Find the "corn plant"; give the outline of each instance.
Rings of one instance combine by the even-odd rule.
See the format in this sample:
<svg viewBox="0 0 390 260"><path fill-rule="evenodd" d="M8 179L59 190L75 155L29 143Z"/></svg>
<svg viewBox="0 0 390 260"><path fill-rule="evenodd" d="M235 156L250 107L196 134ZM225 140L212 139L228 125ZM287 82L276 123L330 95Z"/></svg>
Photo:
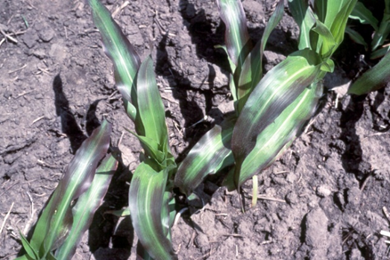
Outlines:
<svg viewBox="0 0 390 260"><path fill-rule="evenodd" d="M263 78L262 63L262 58L267 39L282 17L284 9L284 2L280 1L265 30L261 40L253 48L248 35L244 12L240 1L228 0L218 0L222 19L226 26L225 40L227 53L231 69L230 81L229 85L235 102L236 115L220 126L216 126L207 133L194 147L179 167L174 183L187 195L191 193L204 177L211 173L215 173L228 164L233 166L224 183L229 189L238 189L246 180L260 172L267 167L284 151L290 146L292 142L301 132L308 119L315 113L318 101L322 94L322 86L321 81L327 72L333 72L334 64L331 57L343 40L348 16L356 5L356 0L332 1L312 1L312 7L306 0L292 0L288 2L290 10L300 29L298 45L299 50L291 54L283 61L272 69ZM191 168L196 160L197 168Z"/></svg>
<svg viewBox="0 0 390 260"><path fill-rule="evenodd" d="M21 241L26 253L17 259L70 259L74 253L75 249L83 234L88 228L93 218L94 213L100 205L107 191L111 178L117 167L117 162L113 155L107 153L109 147L111 127L107 121L103 121L101 126L92 133L90 137L86 139L78 150L69 165L67 171L50 198L47 204L38 220L31 238L29 242L21 233Z"/></svg>
<svg viewBox="0 0 390 260"><path fill-rule="evenodd" d="M390 32L390 0L384 0L384 6L385 6L382 20L379 22L369 9L366 8L361 2L357 2L355 8L349 18L358 20L361 24L369 24L373 28L374 32L371 42L367 43L359 33L351 28L348 27L346 31L353 40L358 43L363 45L367 49L369 49L371 59L377 59L384 56L374 67L370 69L355 81L349 88L348 93L358 95L366 94L371 91L377 90L385 86L390 81L390 72L389 68L390 56L389 52L390 48L388 43L384 44L388 37Z"/></svg>
<svg viewBox="0 0 390 260"><path fill-rule="evenodd" d="M135 133L131 132L139 139L144 151L144 158L133 174L129 191L129 209L134 229L143 247L146 251L144 258L167 259L176 259L170 240L170 228L175 211L172 198L173 180L173 175L176 170L176 163L168 145L168 133L165 121L164 107L160 96L155 77L152 58L148 56L142 63L134 48L124 35L117 24L112 18L108 10L97 0L88 0L92 11L94 21L101 34L106 53L114 64L114 69L116 84L122 95L127 114L134 123L135 127Z"/></svg>

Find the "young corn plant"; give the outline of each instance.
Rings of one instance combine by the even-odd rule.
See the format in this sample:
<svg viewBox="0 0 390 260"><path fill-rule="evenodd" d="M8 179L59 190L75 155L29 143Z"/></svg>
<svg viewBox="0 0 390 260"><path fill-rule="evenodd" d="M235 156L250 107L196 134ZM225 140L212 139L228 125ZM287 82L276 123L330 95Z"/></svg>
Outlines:
<svg viewBox="0 0 390 260"><path fill-rule="evenodd" d="M145 252L144 259L176 259L171 243L170 228L174 217L173 182L173 177L176 170L176 163L168 145L168 133L165 121L165 112L156 81L151 57L149 55L142 63L134 48L124 35L117 24L112 18L108 10L97 0L89 0L88 2L91 8L94 22L101 34L106 53L113 63L116 85L122 95L127 114L134 123L135 127L135 135L139 140L144 151L144 158L133 174L129 191L129 210L134 229Z"/></svg>
<svg viewBox="0 0 390 260"><path fill-rule="evenodd" d="M390 70L389 68L390 56L389 52L390 48L389 43L385 44L385 42L388 38L390 31L390 0L383 0L385 6L383 16L381 22L379 22L369 9L366 8L361 2L357 2L355 8L349 18L358 20L361 24L368 24L372 26L374 33L371 42L368 44L358 32L348 27L346 31L354 41L365 46L365 48L370 50L370 59L377 59L383 56L377 64L366 72L351 85L348 91L349 94L362 95L379 89L385 86L390 80Z"/></svg>
<svg viewBox="0 0 390 260"><path fill-rule="evenodd" d="M294 0L288 1L289 8L300 29L298 45L299 50L293 53L263 76L262 63L263 52L269 35L279 22L283 15L284 7L284 1L279 2L268 24L260 41L253 47L249 38L246 25L245 15L240 1L230 0L218 0L222 20L226 26L225 38L226 50L231 68L230 87L235 104L235 116L229 118L220 126L216 126L207 133L194 147L179 167L175 179L175 183L188 196L208 174L216 173L222 168L228 165L233 166L224 183L230 189L239 189L244 182L266 168L282 153L290 146L293 141L301 132L306 123L315 113L318 101L323 92L322 80L327 72L333 72L334 64L331 57L343 40L347 19L356 4L356 0L340 0L316 1ZM193 163L198 167L192 168Z"/></svg>
<svg viewBox="0 0 390 260"><path fill-rule="evenodd" d="M111 179L117 167L117 162L112 154L107 154L110 141L111 126L107 121L103 121L100 127L94 130L90 137L86 139L78 150L69 165L67 171L50 198L38 220L31 238L29 242L21 233L20 235L25 254L17 258L21 260L26 259L30 260L49 259L71 259L79 242L83 234L89 227L92 221L94 213L101 204L106 193Z"/></svg>

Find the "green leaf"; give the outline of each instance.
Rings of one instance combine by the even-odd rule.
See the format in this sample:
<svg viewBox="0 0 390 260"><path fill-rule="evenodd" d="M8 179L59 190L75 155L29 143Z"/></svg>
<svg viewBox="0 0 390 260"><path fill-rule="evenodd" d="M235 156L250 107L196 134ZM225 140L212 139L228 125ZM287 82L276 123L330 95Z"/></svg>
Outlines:
<svg viewBox="0 0 390 260"><path fill-rule="evenodd" d="M385 8L382 20L377 31L375 33L372 42L372 51L376 50L376 49L384 43L388 36L390 32L390 0L385 0Z"/></svg>
<svg viewBox="0 0 390 260"><path fill-rule="evenodd" d="M306 49L292 54L266 74L251 94L242 111L233 130L232 143L232 149L236 163L235 178L237 182L240 175L241 166L244 160L251 152L256 145L257 136L271 124L300 94L315 80L319 73L320 63L318 55L309 49Z"/></svg>
<svg viewBox="0 0 390 260"><path fill-rule="evenodd" d="M244 11L240 0L219 0L217 1L220 11L221 20L222 19L226 26L225 37L225 41L227 49L229 56L233 63L237 66L241 66L243 63L246 57L252 48L246 24L246 19Z"/></svg>
<svg viewBox="0 0 390 260"><path fill-rule="evenodd" d="M227 56L230 68L231 71L229 72L233 73L236 69L236 65L231 59L229 55L229 53L226 47L227 46L221 45L215 45L214 48L219 48L225 51L225 52Z"/></svg>
<svg viewBox="0 0 390 260"><path fill-rule="evenodd" d="M119 217L126 217L131 215L130 211L128 207L124 207L126 208L123 208L119 210L113 210L105 211L104 214L109 214Z"/></svg>
<svg viewBox="0 0 390 260"><path fill-rule="evenodd" d="M336 43L336 47L335 49L341 44L344 38L345 30L349 15L350 15L357 1L358 0L344 0L344 4L340 7L337 13L333 16L332 17L328 23L324 23L330 30L333 36ZM338 2L338 0L333 0L329 2Z"/></svg>
<svg viewBox="0 0 390 260"><path fill-rule="evenodd" d="M151 257L162 260L169 259L177 259L176 255L174 255L172 246L168 238L165 236L162 224L162 214L163 208L167 205L163 205L164 195L168 174L166 170L157 172L146 163L141 163L135 171L130 185L129 196L129 208L131 213L131 217L134 229L143 247L147 250Z"/></svg>
<svg viewBox="0 0 390 260"><path fill-rule="evenodd" d="M19 231L20 241L21 239L22 245L23 247L26 252L27 256L24 256L24 259L39 259L39 255L35 248L30 245L30 244L23 234ZM18 259L20 259L19 257Z"/></svg>
<svg viewBox="0 0 390 260"><path fill-rule="evenodd" d="M367 50L368 49L368 45L365 41L363 37L357 32L349 27L346 27L346 28L345 32L349 35L352 40L357 43L364 46Z"/></svg>
<svg viewBox="0 0 390 260"><path fill-rule="evenodd" d="M313 28L314 23L313 19L311 17L310 11L307 0L290 0L288 1L289 5L289 8L295 21L300 29L300 33L299 37L298 46L299 50L303 50L303 49L307 48L311 49L310 33L312 26Z"/></svg>
<svg viewBox="0 0 390 260"><path fill-rule="evenodd" d="M256 45L246 58L242 66L237 69L236 73L238 76L238 87L237 91L238 99L238 103L236 107L237 114L239 114L241 110L253 89L257 85L261 79L263 75L263 66L262 62L264 50L269 37L272 32L278 24L282 18L284 13L284 1L280 0L278 4L267 25L264 31L263 35L261 39Z"/></svg>
<svg viewBox="0 0 390 260"><path fill-rule="evenodd" d="M152 140L159 145L160 151L163 150L162 146L167 144L168 135L167 134L167 129L165 121L165 111L157 85L153 67L153 61L149 55L141 65L137 77L137 91L138 115L143 126L136 124L137 134Z"/></svg>
<svg viewBox="0 0 390 260"><path fill-rule="evenodd" d="M311 18L316 20L317 27L319 24L323 24L322 28L323 27L330 31L336 44L330 53L329 51L329 47L323 45L323 38L321 37L316 41L317 36L311 37L311 46L316 50L327 57L330 57L340 44L343 40L346 24L349 16L353 9L355 5L357 0L323 0L321 1L315 1L314 6L314 10L318 17L319 18L313 17ZM322 32L320 35L325 36Z"/></svg>
<svg viewBox="0 0 390 260"><path fill-rule="evenodd" d="M348 91L349 94L362 95L379 89L385 86L390 82L390 71L389 67L390 61L390 52L386 52L388 53L382 58L380 62L366 72L353 83L350 87Z"/></svg>
<svg viewBox="0 0 390 260"><path fill-rule="evenodd" d="M171 191L165 191L164 194L162 212L162 223L164 235L170 240L171 240L171 233L170 231L174 221L174 219L176 215L175 204L176 204L175 199Z"/></svg>
<svg viewBox="0 0 390 260"><path fill-rule="evenodd" d="M146 136L141 136L137 134L126 128L125 128L128 132L137 137L141 144L143 149L146 156L154 159L156 163L157 163L162 166L165 166L166 164L165 160L167 159L166 153L163 152L159 144L154 140L150 138L144 137Z"/></svg>
<svg viewBox="0 0 390 260"><path fill-rule="evenodd" d="M320 20L327 28L331 28L336 19L337 14L339 13L342 8L346 5L349 0L326 0L318 1L319 0L315 1L315 11L318 15Z"/></svg>
<svg viewBox="0 0 390 260"><path fill-rule="evenodd" d="M62 246L57 250L55 256L59 259L71 259L75 252L76 248L85 232L89 227L92 222L95 212L102 203L111 181L111 179L117 168L118 163L114 156L110 154L105 157L96 171L95 176L88 190L78 198L76 205L72 208L73 218L73 222L72 227Z"/></svg>
<svg viewBox="0 0 390 260"><path fill-rule="evenodd" d="M50 252L54 250L62 243L70 228L73 220L71 210L72 202L76 199L88 189L94 177L96 168L99 162L107 152L110 140L111 127L109 123L104 120L99 128L95 129L89 138L85 140L76 153L69 165L66 173L51 197L47 205L43 211L37 223L32 237L30 243L33 248L39 252L39 257L43 258L47 257Z"/></svg>
<svg viewBox="0 0 390 260"><path fill-rule="evenodd" d="M388 47L385 47L378 49L374 51L370 54L370 59L374 60L377 59L378 59L386 55L386 53L390 50L390 46L386 46Z"/></svg>
<svg viewBox="0 0 390 260"><path fill-rule="evenodd" d="M137 112L135 104L136 104L136 96L134 86L135 77L140 63L139 57L135 50L121 30L117 23L112 18L108 10L101 4L99 0L87 0L91 8L94 22L101 34L107 56L111 59L114 65L114 71L116 84L118 89L122 95L128 115L132 120L135 120Z"/></svg>
<svg viewBox="0 0 390 260"><path fill-rule="evenodd" d="M256 144L252 151L247 155L242 164L238 179L236 182L239 187L248 179L262 171L280 156L281 152L285 151L290 146L292 142L301 132L307 122L316 111L318 100L322 94L322 85L318 83L314 83L309 88L305 88L303 92L269 125L256 137Z"/></svg>
<svg viewBox="0 0 390 260"><path fill-rule="evenodd" d="M333 73L334 69L334 65L335 67L333 60L329 59L326 59L325 62L322 63L320 68L321 70L321 71Z"/></svg>
<svg viewBox="0 0 390 260"><path fill-rule="evenodd" d="M336 45L335 39L329 29L323 23L318 20L316 20L315 25L312 30L318 34L319 35L318 40L317 51L321 56L324 59L329 59L332 54L335 51Z"/></svg>
<svg viewBox="0 0 390 260"><path fill-rule="evenodd" d="M349 18L353 19L358 20L363 24L370 24L374 29L376 32L378 29L378 21L371 12L371 11L364 6L364 4L358 1L355 6L349 17Z"/></svg>
<svg viewBox="0 0 390 260"><path fill-rule="evenodd" d="M236 118L230 118L224 121L221 126L216 125L203 136L195 145L179 166L175 178L175 186L179 187L182 192L188 196L203 180L207 175L215 173L227 164L233 164L232 156L230 148L231 137Z"/></svg>

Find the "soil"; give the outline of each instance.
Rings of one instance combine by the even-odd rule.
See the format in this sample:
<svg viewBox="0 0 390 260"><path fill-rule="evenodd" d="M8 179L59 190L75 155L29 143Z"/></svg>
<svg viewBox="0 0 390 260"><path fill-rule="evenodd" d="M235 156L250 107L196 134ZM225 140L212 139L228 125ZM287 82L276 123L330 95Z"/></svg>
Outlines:
<svg viewBox="0 0 390 260"><path fill-rule="evenodd" d="M325 84L329 91L323 98L320 112L311 122L305 132L280 159L259 175L259 191L262 195L254 208L249 207L253 181L248 181L242 189L247 211L242 213L238 194L218 187L218 177L208 178L198 189L204 199L204 208L185 211L173 230L173 245L180 259L390 259L386 238L380 235L381 230L390 230L389 220L382 211L384 207L390 208L390 86L362 97L344 95L348 83L367 68L367 61L358 58L365 52L347 38L335 57L336 72L325 79ZM21 249L18 231L28 234L42 208L57 184L78 147L104 117L113 124L112 143L120 143L124 164L115 176L104 203L95 216L93 224L85 235L73 259L136 259L137 241L128 218L119 218L104 212L126 206L129 175L139 163L140 147L137 140L125 132L124 127L131 128L132 124L125 114L120 96L115 87L111 63L103 52L99 35L92 22L90 11L82 0L65 1L3 0L0 4L0 131L0 213L1 217L0 244L0 259L14 259ZM151 53L155 63L158 84L165 105L172 149L179 162L199 138L232 108L228 87L228 62L223 51L213 46L223 44L224 30L215 1L195 0L171 0L139 1L103 0L104 4L111 10L131 42L143 57ZM265 56L267 71L296 49L298 28L287 11L281 23L270 37ZM243 4L251 37L255 42L260 38L274 6L274 0L245 0Z"/></svg>

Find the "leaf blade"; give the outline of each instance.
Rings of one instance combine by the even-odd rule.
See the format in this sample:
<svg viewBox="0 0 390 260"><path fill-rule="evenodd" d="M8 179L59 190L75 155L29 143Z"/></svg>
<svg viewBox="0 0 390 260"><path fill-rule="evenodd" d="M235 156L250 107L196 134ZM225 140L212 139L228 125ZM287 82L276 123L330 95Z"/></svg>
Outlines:
<svg viewBox="0 0 390 260"><path fill-rule="evenodd" d="M165 188L167 181L168 172L164 171L157 172L146 163L141 163L137 168L133 176L129 191L129 207L134 228L143 246L153 258L165 260L166 259L177 259L173 252L173 249L170 242L166 236L164 236L164 230L162 224L162 211Z"/></svg>
<svg viewBox="0 0 390 260"><path fill-rule="evenodd" d="M160 149L162 150L162 145L167 144L168 134L167 127L165 121L165 110L157 85L153 67L153 61L149 55L141 65L137 77L137 99L139 116L143 127L143 134L136 123L137 133L151 139L155 142L160 145Z"/></svg>
<svg viewBox="0 0 390 260"><path fill-rule="evenodd" d="M298 46L299 50L302 50L306 48L310 48L311 50L310 31L314 24L314 22L311 18L310 13L308 2L305 0L289 0L288 2L290 10L292 14L294 19L298 25L300 29L300 33L299 37Z"/></svg>
<svg viewBox="0 0 390 260"><path fill-rule="evenodd" d="M97 165L106 153L109 147L111 128L110 124L104 120L99 128L95 129L89 138L85 140L77 151L74 157L70 163L67 171L50 199L48 204L43 211L35 227L30 243L39 253L39 257L46 257L50 252L56 248L67 231L72 220L70 209L71 202L87 190L93 178Z"/></svg>
<svg viewBox="0 0 390 260"><path fill-rule="evenodd" d="M92 222L95 212L102 203L105 195L107 191L113 175L119 164L112 154L105 157L96 171L95 176L88 190L80 196L76 204L72 210L74 219L73 220L72 228L69 233L63 244L56 252L55 256L59 259L71 259L75 252L76 248L85 232L89 227Z"/></svg>
<svg viewBox="0 0 390 260"><path fill-rule="evenodd" d="M238 119L235 127L233 131L232 142L232 149L236 163L235 180L238 181L241 165L246 157L256 145L256 139L259 134L278 117L281 112L286 108L301 94L304 89L314 81L319 72L319 57L312 51L307 49L292 54L266 74L253 91L247 101Z"/></svg>
<svg viewBox="0 0 390 260"><path fill-rule="evenodd" d="M238 115L240 112L250 94L261 79L263 75L263 66L262 62L265 46L271 33L276 27L282 19L284 12L284 2L285 1L281 0L277 5L275 10L266 26L263 34L261 39L252 50L245 59L243 65L236 72L238 75L238 94L239 99L236 108Z"/></svg>
<svg viewBox="0 0 390 260"><path fill-rule="evenodd" d="M174 181L175 186L179 187L182 192L188 196L203 180L207 175L215 173L224 166L226 159L226 164L233 164L232 156L230 148L230 143L234 125L236 119L232 117L232 119L224 121L221 126L216 125L203 136L195 145L183 161L179 166Z"/></svg>
<svg viewBox="0 0 390 260"><path fill-rule="evenodd" d="M248 179L257 174L267 167L286 149L290 146L292 142L299 134L302 130L305 124L315 112L318 101L322 93L322 85L318 84L312 84L311 88L306 88L268 127L257 136L256 140L256 144L254 148L245 159L241 167L240 175L237 183L239 187Z"/></svg>
<svg viewBox="0 0 390 260"><path fill-rule="evenodd" d="M221 18L226 25L225 38L226 47L230 57L233 63L237 66L241 66L241 65L251 49L251 44L246 24L246 19L244 11L240 0L219 0L217 2L220 10L220 14Z"/></svg>
<svg viewBox="0 0 390 260"><path fill-rule="evenodd" d="M349 18L357 20L359 20L360 23L365 24L370 24L374 29L376 32L378 29L378 21L373 15L370 10L365 7L364 4L358 1L355 6L349 17Z"/></svg>
<svg viewBox="0 0 390 260"><path fill-rule="evenodd" d="M377 90L386 85L390 80L390 72L389 68L390 60L390 52L388 51L386 55L382 58L380 62L366 72L353 83L350 87L348 91L349 94L361 95L366 94L372 91Z"/></svg>
<svg viewBox="0 0 390 260"><path fill-rule="evenodd" d="M107 56L111 59L114 65L114 71L116 84L118 89L122 95L128 115L132 120L135 120L137 112L135 107L136 99L134 88L135 77L140 64L140 59L134 48L123 33L117 23L112 18L108 10L101 4L99 0L87 0L92 10L93 19L95 24L100 31Z"/></svg>

